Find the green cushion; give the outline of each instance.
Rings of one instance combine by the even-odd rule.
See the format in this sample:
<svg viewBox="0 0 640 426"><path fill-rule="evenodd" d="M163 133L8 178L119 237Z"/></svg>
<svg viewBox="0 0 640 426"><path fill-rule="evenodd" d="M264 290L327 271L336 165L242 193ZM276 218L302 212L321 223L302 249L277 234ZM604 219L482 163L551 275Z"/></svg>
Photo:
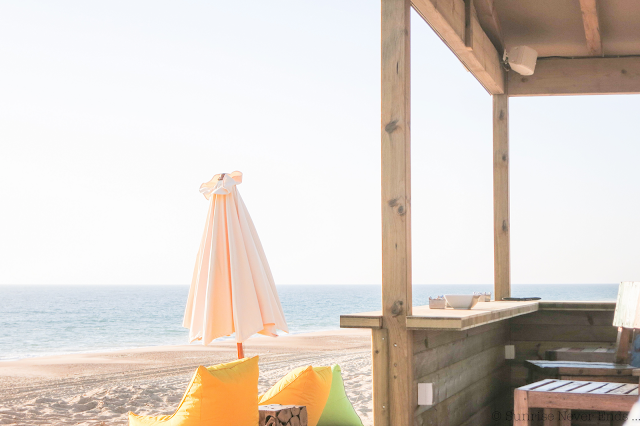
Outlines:
<svg viewBox="0 0 640 426"><path fill-rule="evenodd" d="M317 426L364 426L354 409L345 392L340 366L336 364L331 367L332 375L332 383L328 399L318 422Z"/></svg>

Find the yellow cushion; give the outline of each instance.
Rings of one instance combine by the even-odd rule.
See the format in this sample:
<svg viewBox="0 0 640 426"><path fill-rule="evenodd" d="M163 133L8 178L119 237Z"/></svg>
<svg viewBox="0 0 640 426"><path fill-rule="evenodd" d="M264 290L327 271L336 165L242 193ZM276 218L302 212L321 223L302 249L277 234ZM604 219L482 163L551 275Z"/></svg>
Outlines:
<svg viewBox="0 0 640 426"><path fill-rule="evenodd" d="M174 415L158 416L142 416L129 412L129 426L210 426L215 425L258 426L259 418L257 399L258 395L258 357L256 356L206 368L202 366L198 367Z"/></svg>
<svg viewBox="0 0 640 426"><path fill-rule="evenodd" d="M266 393L259 397L259 405L277 404L288 405L299 405L306 406L308 417L308 426L316 426L324 408L328 398L331 389L332 377L331 367L318 367L314 368L310 366L295 369L289 373L279 381Z"/></svg>

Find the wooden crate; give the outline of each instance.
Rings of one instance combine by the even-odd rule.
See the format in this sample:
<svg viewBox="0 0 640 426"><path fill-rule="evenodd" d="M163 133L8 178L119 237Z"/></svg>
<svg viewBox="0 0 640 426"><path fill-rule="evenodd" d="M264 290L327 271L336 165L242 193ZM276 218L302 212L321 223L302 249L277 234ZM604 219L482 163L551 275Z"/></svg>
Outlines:
<svg viewBox="0 0 640 426"><path fill-rule="evenodd" d="M308 426L307 414L307 410L305 406L271 404L269 405L259 406L259 426Z"/></svg>

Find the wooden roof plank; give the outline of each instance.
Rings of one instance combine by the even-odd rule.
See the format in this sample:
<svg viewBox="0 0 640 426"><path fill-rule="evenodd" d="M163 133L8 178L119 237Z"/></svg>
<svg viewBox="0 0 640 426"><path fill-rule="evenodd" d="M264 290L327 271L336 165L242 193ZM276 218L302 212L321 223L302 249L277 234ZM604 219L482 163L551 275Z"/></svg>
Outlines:
<svg viewBox="0 0 640 426"><path fill-rule="evenodd" d="M602 56L603 52L598 13L597 0L580 0L580 6L582 14L582 18L584 27L587 46L590 56Z"/></svg>
<svg viewBox="0 0 640 426"><path fill-rule="evenodd" d="M505 73L502 67L499 53L481 26L476 15L472 14L469 18L472 40L465 41L467 32L465 25L466 16L464 0L412 0L413 7L425 20L466 67L490 94L505 94ZM473 46L470 50L468 45Z"/></svg>
<svg viewBox="0 0 640 426"><path fill-rule="evenodd" d="M502 31L502 27L494 4L494 0L474 0L475 7L480 25L499 53L503 52L504 46L504 39Z"/></svg>
<svg viewBox="0 0 640 426"><path fill-rule="evenodd" d="M622 94L640 93L640 57L620 57L618 58L580 58L572 59L550 58L540 58L537 63L535 73L530 76L523 76L511 71L508 75L509 96L538 96L571 95Z"/></svg>

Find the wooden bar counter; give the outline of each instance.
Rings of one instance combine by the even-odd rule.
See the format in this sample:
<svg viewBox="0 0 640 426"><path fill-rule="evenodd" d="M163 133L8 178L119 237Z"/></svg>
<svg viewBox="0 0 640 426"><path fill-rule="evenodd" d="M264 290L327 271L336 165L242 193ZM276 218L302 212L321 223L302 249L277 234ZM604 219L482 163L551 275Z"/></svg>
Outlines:
<svg viewBox="0 0 640 426"><path fill-rule="evenodd" d="M340 317L341 328L372 328L372 357L375 425L392 426L388 408L393 398L389 390L391 385L400 378L392 367L404 361L409 368L413 419L416 426L436 425L441 426L494 426L513 409L513 388L526 385L527 371L523 364L525 360L544 359L545 351L558 347L587 347L606 348L614 346L618 329L612 325L615 302L496 301L478 303L470 310L431 309L427 306L414 307L407 313L404 325L411 340L410 350L405 349L388 333L386 320L380 311L344 315ZM418 404L418 384L427 384L432 390L432 399L429 405ZM390 353L397 352L395 360L391 360Z"/></svg>
<svg viewBox="0 0 640 426"><path fill-rule="evenodd" d="M539 302L535 301L519 302L497 301L499 302L479 302L473 308L466 310L461 310L449 308L443 309L432 309L427 306L413 307L412 315L406 317L406 325L408 329L416 330L427 329L450 330L464 330L534 312L539 309ZM340 316L340 328L382 328L382 313L378 311L345 315Z"/></svg>

